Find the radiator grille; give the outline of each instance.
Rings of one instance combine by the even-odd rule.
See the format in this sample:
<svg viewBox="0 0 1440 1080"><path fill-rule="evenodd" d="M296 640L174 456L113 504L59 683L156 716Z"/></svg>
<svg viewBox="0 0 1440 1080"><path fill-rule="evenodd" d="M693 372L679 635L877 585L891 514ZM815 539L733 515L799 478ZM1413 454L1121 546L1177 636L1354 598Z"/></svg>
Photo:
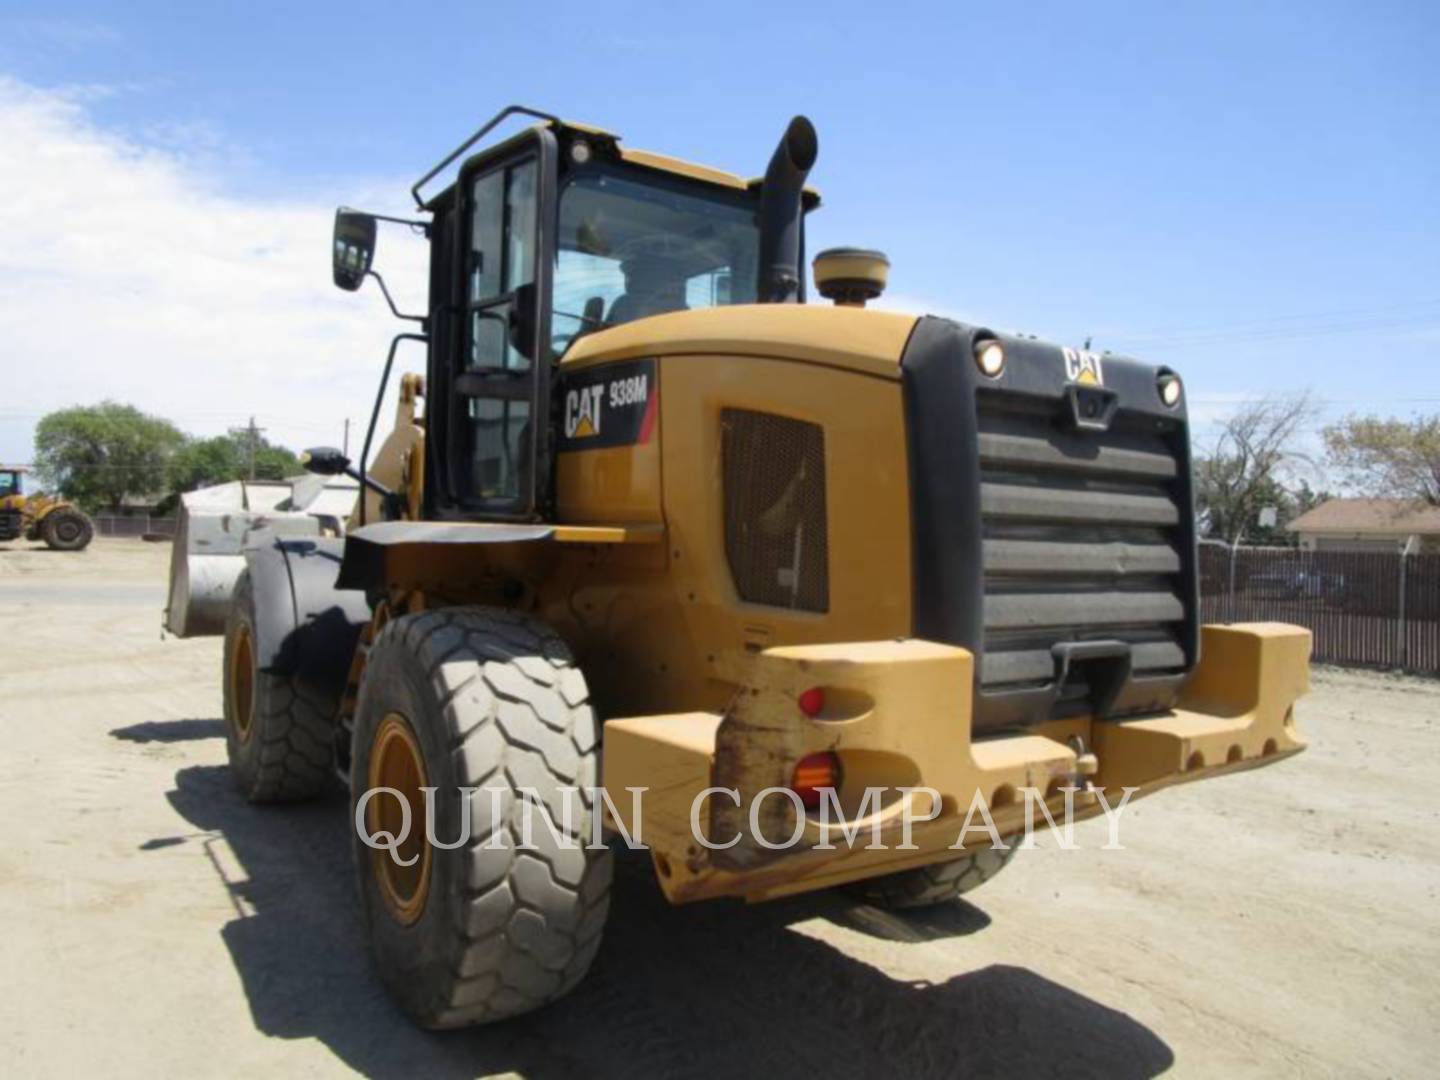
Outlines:
<svg viewBox="0 0 1440 1080"><path fill-rule="evenodd" d="M734 584L741 599L758 604L816 612L828 611L828 553L823 429L820 425L765 413L725 408L721 415L725 549Z"/></svg>
<svg viewBox="0 0 1440 1080"><path fill-rule="evenodd" d="M982 690L1007 691L1053 684L1059 671L1055 646L1070 642L1122 642L1128 645L1131 670L1135 676L1174 674L1187 667L1185 552L1188 513L1181 462L1167 437L1137 420L1127 426L1122 420L1104 432L1066 428L1062 416L1045 403L982 393L978 400L984 600ZM1086 696L1083 665L1059 693L1060 701Z"/></svg>

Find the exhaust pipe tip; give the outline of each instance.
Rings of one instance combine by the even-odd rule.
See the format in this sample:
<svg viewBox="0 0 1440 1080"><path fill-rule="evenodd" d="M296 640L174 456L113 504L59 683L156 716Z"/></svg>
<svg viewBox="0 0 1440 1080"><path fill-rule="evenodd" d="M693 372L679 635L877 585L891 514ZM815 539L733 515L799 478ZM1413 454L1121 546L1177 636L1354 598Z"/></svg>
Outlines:
<svg viewBox="0 0 1440 1080"><path fill-rule="evenodd" d="M791 120L770 161L761 189L758 299L762 302L794 302L799 300L802 284L800 258L803 189L806 179L818 156L818 135L812 122L801 114Z"/></svg>
<svg viewBox="0 0 1440 1080"><path fill-rule="evenodd" d="M793 168L807 173L813 167L818 156L818 134L812 122L804 115L796 115L789 123L781 144Z"/></svg>

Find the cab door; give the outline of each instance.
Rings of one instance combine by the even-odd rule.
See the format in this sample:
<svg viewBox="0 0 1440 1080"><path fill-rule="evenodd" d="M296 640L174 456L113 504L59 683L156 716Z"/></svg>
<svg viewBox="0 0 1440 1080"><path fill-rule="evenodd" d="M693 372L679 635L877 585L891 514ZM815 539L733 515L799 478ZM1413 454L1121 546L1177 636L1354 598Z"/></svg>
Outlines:
<svg viewBox="0 0 1440 1080"><path fill-rule="evenodd" d="M455 229L451 230L451 327L439 356L432 356L432 413L438 421L428 441L436 457L432 474L439 483L432 509L436 517L487 520L539 520L551 504L550 327L556 180L556 144L552 132L537 127L466 163L457 185Z"/></svg>

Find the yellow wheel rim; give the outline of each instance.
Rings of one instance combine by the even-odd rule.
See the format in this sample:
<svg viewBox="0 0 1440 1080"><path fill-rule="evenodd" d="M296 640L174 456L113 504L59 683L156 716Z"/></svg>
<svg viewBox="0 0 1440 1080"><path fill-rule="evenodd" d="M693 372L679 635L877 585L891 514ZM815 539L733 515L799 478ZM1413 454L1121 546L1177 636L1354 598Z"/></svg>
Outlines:
<svg viewBox="0 0 1440 1080"><path fill-rule="evenodd" d="M427 785L423 756L411 724L401 714L392 712L385 717L374 735L369 759L368 788L386 787L397 791L409 806L410 832L396 848L371 849L371 863L377 886L389 912L402 926L414 923L424 910L430 883L432 852L426 837L424 797L421 788ZM404 819L402 807L393 795L384 793L372 797L366 808L367 830L371 837L382 831L400 837Z"/></svg>
<svg viewBox="0 0 1440 1080"><path fill-rule="evenodd" d="M248 627L242 624L238 627L233 639L231 650L230 681L232 712L231 721L238 740L243 743L248 741L252 732L253 718L254 664L252 638Z"/></svg>

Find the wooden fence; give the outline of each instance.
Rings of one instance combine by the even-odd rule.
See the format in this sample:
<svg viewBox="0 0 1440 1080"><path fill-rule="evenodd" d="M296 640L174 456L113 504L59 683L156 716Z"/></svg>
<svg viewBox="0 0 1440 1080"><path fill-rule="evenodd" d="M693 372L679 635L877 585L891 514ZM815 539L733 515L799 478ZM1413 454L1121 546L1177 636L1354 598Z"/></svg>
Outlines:
<svg viewBox="0 0 1440 1080"><path fill-rule="evenodd" d="M1384 667L1440 676L1440 555L1402 555L1396 553L1302 551L1297 549L1231 547L1202 542L1200 553L1201 614L1205 622L1279 621L1304 626L1314 633L1314 659L1327 663Z"/></svg>

